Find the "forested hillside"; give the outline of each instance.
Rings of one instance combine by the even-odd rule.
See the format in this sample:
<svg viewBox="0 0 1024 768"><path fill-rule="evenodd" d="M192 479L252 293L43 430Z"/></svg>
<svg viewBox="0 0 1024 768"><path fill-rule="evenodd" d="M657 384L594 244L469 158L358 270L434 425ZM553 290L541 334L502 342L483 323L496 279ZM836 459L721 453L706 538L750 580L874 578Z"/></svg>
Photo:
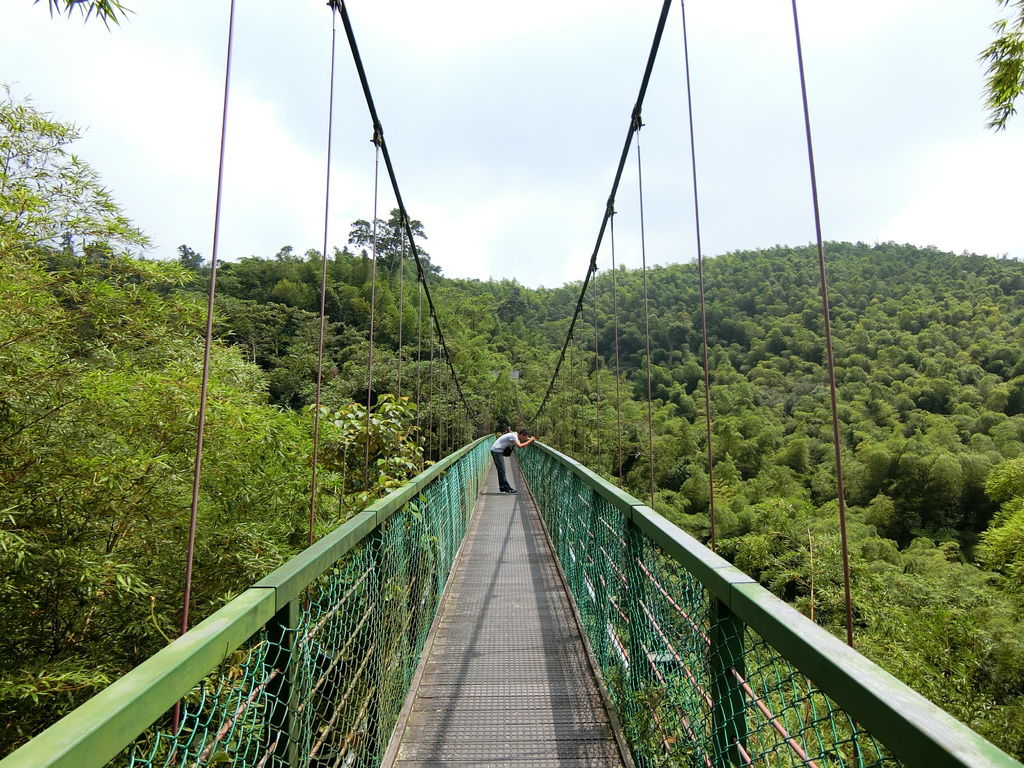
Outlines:
<svg viewBox="0 0 1024 768"><path fill-rule="evenodd" d="M1016 754L1024 753L1024 626L1020 621L1024 528L1024 267L1017 262L906 246L831 243L829 257L852 551L857 647L961 718ZM780 248L719 256L706 263L719 549L739 566L841 636L843 611L833 450L814 249ZM597 277L554 395L538 420L526 426L644 498L649 498L642 274L618 271ZM430 283L472 406L486 428L521 422L535 414L561 345L580 286L532 290L517 284L443 279L435 275ZM709 524L697 277L693 264L652 269L649 277L656 509L698 537L708 538ZM224 338L248 350L267 369L277 401L293 407L309 401L318 252L299 259L287 248L272 259L251 259L225 266ZM341 401L365 393L368 256L343 250L330 261L331 397ZM396 391L399 262L393 260L378 273L379 336L387 363L375 376L374 389ZM415 282L404 285L405 394L411 395L416 346ZM249 331L253 296L283 298L283 303L260 303L260 311L277 313L277 354L259 357L272 342ZM443 422L461 410L450 395L436 403L435 433L426 442L444 451ZM302 311L307 330L290 332L283 318ZM616 325L621 374L619 414L615 406ZM594 295L600 375L594 376Z"/></svg>
<svg viewBox="0 0 1024 768"><path fill-rule="evenodd" d="M2 102L0 213L0 591L5 607L0 635L0 752L17 743L161 646L176 631L193 459L207 268L202 253L182 245L179 265L140 259L145 240L120 213L90 169L67 152L75 131L24 105ZM1024 266L1016 262L903 245L831 243L828 247L859 649L1010 752L1024 756L1024 354ZM565 335L580 285L534 290L515 283L448 279L433 265L426 277L471 414L467 419L441 356L394 213L380 223L376 283L371 285L370 222L353 221L348 245L328 255L324 446L318 536L458 443L499 427L522 424L645 499L653 461L656 509L701 539L710 534L697 278L694 265L661 266L649 271L653 455L647 451L647 387L642 275L631 269L597 275L551 400L534 420ZM778 248L717 256L706 261L717 535L720 552L815 620L840 634L843 611L831 428L814 249ZM194 611L201 616L303 547L306 533L322 253L286 248L220 265ZM370 305L374 305L373 415L365 431ZM373 449L372 474L363 470L365 440ZM413 222L422 243L430 223Z"/></svg>

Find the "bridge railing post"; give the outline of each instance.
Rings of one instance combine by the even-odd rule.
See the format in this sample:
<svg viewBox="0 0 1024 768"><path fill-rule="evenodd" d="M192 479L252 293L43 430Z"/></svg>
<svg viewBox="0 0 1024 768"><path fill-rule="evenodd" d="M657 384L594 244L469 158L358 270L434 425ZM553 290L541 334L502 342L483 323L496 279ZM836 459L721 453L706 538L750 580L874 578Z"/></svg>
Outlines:
<svg viewBox="0 0 1024 768"><path fill-rule="evenodd" d="M710 666L712 689L712 741L713 765L717 768L729 768L746 764L748 760L745 754L747 731L744 693L741 682L745 677L744 654L744 638L745 626L726 604L713 596L710 607Z"/></svg>
<svg viewBox="0 0 1024 768"><path fill-rule="evenodd" d="M607 663L608 643L607 633L608 617L608 567L604 560L603 548L599 545L602 538L599 507L600 497L596 490L591 490L590 499L590 531L592 544L592 565L590 577L594 605L593 616L594 625L590 637L593 650L602 667Z"/></svg>
<svg viewBox="0 0 1024 768"><path fill-rule="evenodd" d="M644 561L644 546L643 535L632 520L626 519L623 527L625 556L624 566L626 581L626 612L629 624L628 650L629 656L629 678L632 689L637 692L641 691L647 686L650 676L650 667L642 633L640 627L644 624L642 605L647 585L638 565Z"/></svg>
<svg viewBox="0 0 1024 768"><path fill-rule="evenodd" d="M266 673L269 679L267 686L268 699L271 703L270 716L266 719L264 729L264 752L272 756L267 764L297 765L300 745L301 730L296 713L296 692L295 677L297 672L293 654L301 612L300 597L295 597L280 609L266 625L266 637L269 648L266 659Z"/></svg>
<svg viewBox="0 0 1024 768"><path fill-rule="evenodd" d="M384 712L382 691L387 675L387 667L382 647L387 610L387 589L388 575L385 549L387 541L383 528L393 526L396 521L388 520L368 536L365 545L370 556L371 568L374 575L371 582L376 616L376 636L366 649L373 655L368 665L368 679L371 689L367 698L367 737L364 755L368 757L371 764L377 764L384 752L390 734L383 732L382 721Z"/></svg>

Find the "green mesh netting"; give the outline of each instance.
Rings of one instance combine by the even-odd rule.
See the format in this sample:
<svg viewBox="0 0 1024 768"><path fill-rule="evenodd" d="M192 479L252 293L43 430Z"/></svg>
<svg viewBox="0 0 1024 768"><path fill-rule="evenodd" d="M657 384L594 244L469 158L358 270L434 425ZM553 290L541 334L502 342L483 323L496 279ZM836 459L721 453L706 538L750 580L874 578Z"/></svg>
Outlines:
<svg viewBox="0 0 1024 768"><path fill-rule="evenodd" d="M615 508L555 457L541 450L523 451L520 462L550 535L635 760L639 766L805 766L832 767L901 765L841 708L711 594L690 573L645 536Z"/></svg>
<svg viewBox="0 0 1024 768"><path fill-rule="evenodd" d="M486 442L475 447L320 576L279 615L230 656L187 695L178 731L172 733L170 716L143 735L115 762L135 766L240 766L270 768L277 766L346 767L379 765L402 706L472 510L488 448Z"/></svg>

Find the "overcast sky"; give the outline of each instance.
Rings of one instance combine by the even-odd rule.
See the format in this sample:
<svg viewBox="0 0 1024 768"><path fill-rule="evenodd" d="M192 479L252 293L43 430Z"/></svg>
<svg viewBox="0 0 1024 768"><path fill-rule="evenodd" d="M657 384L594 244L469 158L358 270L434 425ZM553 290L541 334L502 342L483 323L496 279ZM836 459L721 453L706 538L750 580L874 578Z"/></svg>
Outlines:
<svg viewBox="0 0 1024 768"><path fill-rule="evenodd" d="M424 247L449 277L514 278L529 286L582 279L595 239L660 9L656 0L524 0L510 5L463 0L352 0L350 12L406 204L430 236ZM999 135L986 129L978 53L991 41L997 3L974 0L803 0L800 10L825 238L830 240L895 241L1019 258L1024 255L1024 116ZM126 0L136 13L118 27L49 16L46 1L3 0L0 6L0 80L41 109L84 129L76 151L97 169L129 215L153 240L152 256L173 258L180 243L210 255L229 0ZM812 241L813 227L791 12L787 0L692 0L687 4L704 254ZM223 259L272 255L285 244L300 250L322 247L331 15L323 0L238 0L220 253ZM679 3L673 6L645 107L642 146L648 263L691 261L696 255L686 119ZM369 119L339 21L329 244L345 245L351 220L372 216L374 156ZM618 197L617 257L629 267L641 263L635 154ZM394 205L382 171L380 215Z"/></svg>

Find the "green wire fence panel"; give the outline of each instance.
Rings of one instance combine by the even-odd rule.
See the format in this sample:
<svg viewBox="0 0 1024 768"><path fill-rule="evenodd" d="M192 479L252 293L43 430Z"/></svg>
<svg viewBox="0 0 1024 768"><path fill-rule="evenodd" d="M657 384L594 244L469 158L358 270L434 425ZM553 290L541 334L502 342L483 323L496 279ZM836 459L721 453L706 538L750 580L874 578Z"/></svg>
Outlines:
<svg viewBox="0 0 1024 768"><path fill-rule="evenodd" d="M719 768L744 765L840 767L921 765L1017 766L1015 761L758 586L752 580L636 500L562 454L537 444L520 453L520 464L535 497L637 765Z"/></svg>
<svg viewBox="0 0 1024 768"><path fill-rule="evenodd" d="M458 451L358 516L259 583L166 650L184 646L193 648L155 666L163 651L14 754L0 765L100 765L113 757L115 766L239 766L270 768L277 766L378 766L408 690L437 607L467 527L483 471L488 467L486 438ZM109 718L93 702L104 696L111 702L147 698L156 717L133 726L129 715ZM257 624L232 644L219 636L240 615ZM211 666L196 648L202 637L212 635L220 653ZM170 711L179 696L183 696L177 729Z"/></svg>

